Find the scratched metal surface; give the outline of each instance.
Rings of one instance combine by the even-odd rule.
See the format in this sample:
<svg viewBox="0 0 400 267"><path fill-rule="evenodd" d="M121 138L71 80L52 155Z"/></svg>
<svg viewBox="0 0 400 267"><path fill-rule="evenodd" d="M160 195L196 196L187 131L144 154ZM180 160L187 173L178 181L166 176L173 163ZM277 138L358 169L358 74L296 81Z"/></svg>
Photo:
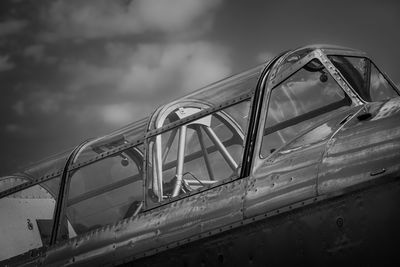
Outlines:
<svg viewBox="0 0 400 267"><path fill-rule="evenodd" d="M246 266L285 265L303 262L318 266L340 263L355 263L360 258L368 259L373 256L382 257L395 255L393 240L399 240L398 227L400 221L397 206L400 199L399 170L400 119L399 115L400 103L398 99L382 104L367 104L366 109L347 121L331 140L325 139L287 154L277 153L260 164L249 181L242 179L162 206L110 226L104 227L55 246L44 252L43 257L28 256L25 265L14 261L18 266L35 266L40 264L52 266L71 265L79 266L96 265L113 265L145 257L134 264L139 267L142 263L151 266ZM260 221L235 229L244 219L248 221L255 216L289 204L289 210ZM293 203L311 198L318 199L320 195L328 195L332 198L297 209L291 210ZM203 240L206 231L213 235L224 226L234 223L234 230ZM360 189L360 185L369 180L379 180L383 185ZM362 113L371 113L371 118L360 120L356 117ZM146 256L159 253L158 249L168 250L153 257ZM170 250L167 244L171 244L178 248ZM394 179L391 183L386 179L377 179L383 177Z"/></svg>
<svg viewBox="0 0 400 267"><path fill-rule="evenodd" d="M44 259L43 265L55 266L70 265L79 266L112 263L130 257L139 256L150 249L154 249L219 227L243 219L242 206L246 180L241 179L196 195L191 196L141 214L136 217L125 220L117 224L103 228L82 236L72 239L67 242L50 249Z"/></svg>
<svg viewBox="0 0 400 267"><path fill-rule="evenodd" d="M215 236L187 244L134 262L127 263L122 266L183 266L187 267L196 266L384 266L399 266L398 248L400 217L397 206L400 201L400 180L381 184L329 199L265 219L219 234Z"/></svg>
<svg viewBox="0 0 400 267"><path fill-rule="evenodd" d="M246 192L244 207L244 214L246 218L254 216L286 205L289 203L312 197L316 195L316 183L318 167L325 145L324 141L281 157L275 158L273 162L267 162L256 171L249 181L249 186Z"/></svg>
<svg viewBox="0 0 400 267"><path fill-rule="evenodd" d="M322 163L318 180L318 194L337 194L344 190L351 190L352 186L372 180L385 178L399 176L400 172L400 98L396 98L384 103L374 103L366 104L364 109L351 119L345 125L333 138L329 143L328 148Z"/></svg>
<svg viewBox="0 0 400 267"><path fill-rule="evenodd" d="M246 192L244 207L244 214L246 218L270 211L317 195L317 180L319 169L326 146L329 140L342 125L342 121L361 107L347 107L342 110L334 112L309 131L299 136L283 147L282 147L265 159L256 156L256 167L249 179L249 185Z"/></svg>

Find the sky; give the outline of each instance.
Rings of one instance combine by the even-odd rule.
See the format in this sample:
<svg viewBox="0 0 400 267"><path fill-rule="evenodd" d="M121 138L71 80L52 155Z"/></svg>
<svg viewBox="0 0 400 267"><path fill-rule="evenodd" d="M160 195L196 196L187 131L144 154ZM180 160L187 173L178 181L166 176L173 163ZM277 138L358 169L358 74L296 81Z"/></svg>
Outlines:
<svg viewBox="0 0 400 267"><path fill-rule="evenodd" d="M0 146L2 150L0 157L0 176L10 174L26 165L76 145L85 139L102 135L149 115L158 106L215 81L258 65L285 50L316 43L341 45L366 51L396 84L400 84L400 53L399 49L400 33L400 2L395 0L364 1L286 0L59 0L0 0Z"/></svg>

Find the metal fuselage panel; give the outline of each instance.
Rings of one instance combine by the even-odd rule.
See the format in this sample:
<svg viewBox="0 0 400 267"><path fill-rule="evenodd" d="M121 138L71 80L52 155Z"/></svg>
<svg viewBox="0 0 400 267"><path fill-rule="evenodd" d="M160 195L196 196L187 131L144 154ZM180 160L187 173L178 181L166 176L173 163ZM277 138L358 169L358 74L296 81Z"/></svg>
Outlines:
<svg viewBox="0 0 400 267"><path fill-rule="evenodd" d="M133 262L134 265L159 266L205 266L292 265L303 264L320 266L324 265L373 263L376 257L396 260L396 243L399 238L400 215L397 208L400 198L400 98L385 102L365 103L358 99L343 112L333 113L329 120L334 122L330 134L318 141L294 148L288 145L275 151L265 159L260 158L258 150L251 155L256 163L245 168L251 168L249 177L228 181L200 190L118 222L44 249L42 254L27 260L25 265L20 261L15 263L22 266L34 266L38 265L59 266L115 265ZM294 72L313 57L319 57L331 74L352 98L356 97L325 57L317 51L287 71ZM255 128L257 143L251 147L260 147L267 105L265 101L257 111L262 113Z"/></svg>
<svg viewBox="0 0 400 267"><path fill-rule="evenodd" d="M249 179L249 185L246 192L244 207L244 214L246 218L258 215L298 201L316 196L316 184L318 172L318 168L325 146L325 142L318 143L287 155L282 155L270 160L265 160L265 164L259 167Z"/></svg>
<svg viewBox="0 0 400 267"><path fill-rule="evenodd" d="M321 195L340 194L344 191L354 190L353 187L368 182L378 181L390 177L400 177L400 98L396 98L383 103L379 102L365 104L364 108L355 116L345 124L343 128L330 140L326 153L324 156L318 177L318 193Z"/></svg>
<svg viewBox="0 0 400 267"><path fill-rule="evenodd" d="M72 264L77 265L110 263L128 258L143 256L149 250L164 247L189 237L195 237L210 230L242 220L243 216L242 210L246 179L240 179L195 195L190 196L146 212L130 219L125 220L116 225L103 228L89 234L71 240L67 243L48 251L44 259L44 264L55 265L65 265Z"/></svg>
<svg viewBox="0 0 400 267"><path fill-rule="evenodd" d="M398 266L400 262L398 255L398 248L400 217L397 206L400 201L400 181L396 180L391 182L380 184L327 199L307 204L300 208L282 209L281 213L254 222L250 220L244 226L201 240L194 242L124 265L125 266L232 266L377 266Z"/></svg>

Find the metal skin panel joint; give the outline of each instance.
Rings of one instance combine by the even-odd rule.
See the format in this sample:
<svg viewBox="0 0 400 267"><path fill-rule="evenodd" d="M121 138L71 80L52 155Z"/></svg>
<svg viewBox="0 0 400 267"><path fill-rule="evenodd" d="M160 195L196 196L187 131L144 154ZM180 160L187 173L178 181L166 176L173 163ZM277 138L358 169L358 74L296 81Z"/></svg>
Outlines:
<svg viewBox="0 0 400 267"><path fill-rule="evenodd" d="M375 263L374 259L397 259L400 217L398 210L400 191L400 98L379 102L367 103L360 98L330 61L326 55L366 56L363 52L332 47L312 46L284 53L268 63L254 90L159 128L151 129L136 142L144 143L143 176L143 194L147 194L146 176L149 166L149 141L152 137L251 98L250 125L246 135L246 145L242 163L241 178L232 177L161 202L154 206L146 205L139 214L52 245L48 247L34 250L1 263L7 266L85 266L134 264L140 266L229 266L310 265L321 266L346 264L359 265ZM308 143L300 141L302 134L273 151L265 158L260 158L260 153L269 98L272 89L313 59L318 59L351 100L351 105L333 111L305 134L318 129L325 123L329 131L324 137ZM138 144L126 143L76 165L67 163L63 173L64 189L60 190L59 205L56 214L58 223L63 213L62 198L66 197L67 175L70 171ZM292 55L298 55L298 61L289 61ZM57 230L56 226L52 237L55 242Z"/></svg>
<svg viewBox="0 0 400 267"><path fill-rule="evenodd" d="M277 71L283 59L290 57L290 53L282 56L272 68L270 76L265 82L263 86L265 89L264 103L259 111L261 115L259 122L255 152L253 156L255 160L253 164L253 169L250 179L249 186L246 191L246 195L244 205L244 213L246 218L251 217L264 212L278 208L294 202L313 197L317 195L317 181L320 165L329 139L324 139L319 142L308 147L299 147L297 151L290 152L283 155L278 156L278 151L265 159L259 159L260 152L270 92L276 86L313 59L318 59L325 67L338 84L349 95L354 107L363 104L353 92L330 61L324 54L321 49L315 49L293 64L279 73ZM349 112L342 114L338 114L339 121L349 115ZM331 136L335 135L335 130L333 130ZM337 128L342 127L338 123Z"/></svg>
<svg viewBox="0 0 400 267"><path fill-rule="evenodd" d="M354 116L345 123L342 128L334 137L329 144L321 166L318 181L318 192L321 194L339 194L348 190L354 186L368 182L371 180L383 180L393 177L400 177L400 127L398 123L400 120L400 98L396 98L385 102L368 103ZM363 114L368 114L369 119L361 120Z"/></svg>
<svg viewBox="0 0 400 267"><path fill-rule="evenodd" d="M49 250L44 260L44 264L56 265L75 264L103 264L130 257L141 257L149 254L148 250L154 250L190 238L198 239L198 235L203 235L217 228L243 220L242 205L246 179L240 179L192 196L178 200L167 205L147 211L113 225L107 226L70 240Z"/></svg>

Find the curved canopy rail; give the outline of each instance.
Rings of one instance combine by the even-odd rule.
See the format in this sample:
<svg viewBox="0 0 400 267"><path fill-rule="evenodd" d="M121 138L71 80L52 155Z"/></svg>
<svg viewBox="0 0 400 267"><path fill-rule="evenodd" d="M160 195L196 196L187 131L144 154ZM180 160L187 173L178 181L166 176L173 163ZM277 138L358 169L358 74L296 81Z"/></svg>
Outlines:
<svg viewBox="0 0 400 267"><path fill-rule="evenodd" d="M157 202L230 178L235 180L239 175L243 153L246 158L251 158L253 152L243 152L245 130L249 119L250 99L261 82L260 76L267 63L247 71L212 84L159 108L148 118L142 119L116 131L78 146L72 156L72 149L48 158L14 175L0 178L0 205L13 216L3 216L0 225L12 226L13 217L23 218L14 232L8 231L3 247L15 249L6 254L6 258L49 244L54 244L54 239L60 236L71 238L101 226L113 224L123 219L138 214L144 207L148 208L144 202L145 196ZM269 70L267 86L273 87L283 81L306 61L317 56L337 82L352 97L360 101L361 93L353 96L354 85L345 78L346 61L337 59L336 66L329 60L328 56L366 57L361 51L331 46L315 45L300 48L279 56ZM367 82L376 81L376 87L384 93L390 84L396 93L399 92L391 82L384 83L385 76L376 69L374 76ZM259 112L263 100L260 96L264 90L260 87L260 95L254 97L253 112ZM254 137L259 118L252 113L251 131L247 136ZM244 166L249 169L251 164L245 161ZM120 238L124 237L123 233L112 238ZM32 222L36 222L38 227L32 228ZM15 240L15 245L9 246L11 240ZM148 193L142 190L147 185ZM323 81L327 76L320 76ZM147 155L147 161L143 158Z"/></svg>
<svg viewBox="0 0 400 267"><path fill-rule="evenodd" d="M159 114L167 114L166 109L170 108L174 105L179 106L185 106L187 102L195 103L199 103L199 105L204 105L205 108L199 109L191 114L191 116L201 111L205 111L206 109L212 112L212 109L222 108L230 104L232 104L231 101L244 96L249 97L253 94L258 82L260 75L266 64L262 64L245 72L232 76L228 78L212 84L176 100L160 107L153 113L149 121L148 128L148 132L152 132L155 130L166 127L174 122L167 121L161 126L156 124L155 122L161 115Z"/></svg>
<svg viewBox="0 0 400 267"><path fill-rule="evenodd" d="M84 145L76 156L72 164L72 167L79 165L84 165L95 160L124 149L134 146L143 141L146 129L148 118L145 118L130 124L105 136L97 138L91 141Z"/></svg>
<svg viewBox="0 0 400 267"><path fill-rule="evenodd" d="M152 190L160 202L165 198L174 197L178 196L180 192L185 192L193 190L206 185L215 183L218 179L216 176L215 164L211 162L209 154L215 151L219 152L225 162L230 168L232 174L237 173L239 164L231 154L231 152L226 148L234 143L243 145L244 136L243 130L240 126L230 115L223 111L219 111L173 129L165 134L160 134L154 137L150 143L150 149L152 153L151 161L152 171ZM210 107L209 104L194 100L185 99L184 101L174 102L165 106L157 112L157 117L153 118L153 122L156 127L161 128L166 124L176 122L199 112ZM199 178L190 172L184 172L185 163L200 159L204 161L206 168L208 178ZM221 138L222 134L214 132L220 127L231 133L230 142L222 141ZM168 184L170 189L164 188L164 184ZM174 178L168 177L163 177L166 175ZM187 146L193 146L189 149Z"/></svg>

